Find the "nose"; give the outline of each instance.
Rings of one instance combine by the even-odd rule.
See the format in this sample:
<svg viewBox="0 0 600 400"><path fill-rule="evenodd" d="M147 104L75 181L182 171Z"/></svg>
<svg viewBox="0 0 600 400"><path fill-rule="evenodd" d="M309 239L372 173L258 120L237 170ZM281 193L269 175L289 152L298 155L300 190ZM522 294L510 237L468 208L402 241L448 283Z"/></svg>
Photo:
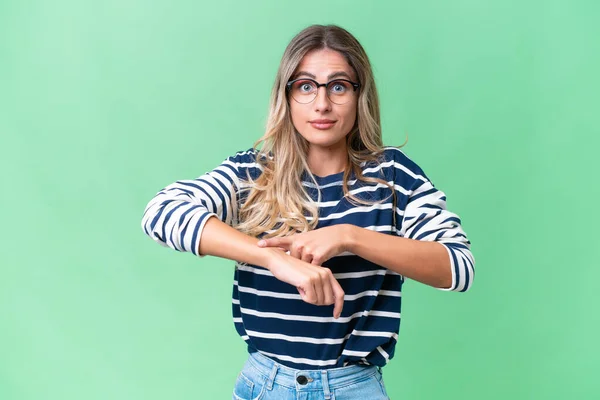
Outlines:
<svg viewBox="0 0 600 400"><path fill-rule="evenodd" d="M315 109L319 111L330 110L331 108L331 102L327 94L327 88L325 87L319 87L317 91L316 97L314 101Z"/></svg>

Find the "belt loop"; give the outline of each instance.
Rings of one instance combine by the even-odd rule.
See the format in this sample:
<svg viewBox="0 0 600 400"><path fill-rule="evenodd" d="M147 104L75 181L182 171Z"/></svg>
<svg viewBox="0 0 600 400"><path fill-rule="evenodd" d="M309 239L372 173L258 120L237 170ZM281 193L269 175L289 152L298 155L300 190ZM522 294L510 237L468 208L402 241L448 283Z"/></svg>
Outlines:
<svg viewBox="0 0 600 400"><path fill-rule="evenodd" d="M269 391L272 390L275 377L277 373L278 369L278 365L276 364L274 364L269 377L267 381L267 388Z"/></svg>
<svg viewBox="0 0 600 400"><path fill-rule="evenodd" d="M331 394L329 389L328 380L328 373L326 370L322 370L321 373L321 378L324 394L324 399L326 400L330 400L331 398Z"/></svg>

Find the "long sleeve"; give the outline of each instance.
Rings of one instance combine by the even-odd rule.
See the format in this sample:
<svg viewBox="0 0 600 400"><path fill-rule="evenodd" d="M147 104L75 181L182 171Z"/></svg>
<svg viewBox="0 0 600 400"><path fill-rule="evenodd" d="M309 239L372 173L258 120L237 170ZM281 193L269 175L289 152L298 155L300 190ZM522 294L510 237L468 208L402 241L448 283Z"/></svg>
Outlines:
<svg viewBox="0 0 600 400"><path fill-rule="evenodd" d="M198 253L201 234L207 220L213 215L233 227L237 223L238 195L240 184L240 162L247 161L252 152L248 151L227 159L216 168L193 180L181 180L171 184L163 189L154 196L147 205L142 220L142 228L147 235L162 246L167 246L177 251L190 252L201 257Z"/></svg>
<svg viewBox="0 0 600 400"><path fill-rule="evenodd" d="M431 182L425 178L416 189L411 190L401 224L400 235L410 239L429 241L436 241L445 246L449 256L452 274L452 285L448 288L438 288L439 290L464 292L470 288L474 277L474 258L470 250L470 242L462 228L460 217L446 209L446 197L443 192L435 188Z"/></svg>
<svg viewBox="0 0 600 400"><path fill-rule="evenodd" d="M473 282L475 261L470 249L471 244L462 228L460 218L454 213L446 209L446 194L437 189L420 167L400 150L393 147L393 153L394 174L393 179L395 183L398 202L396 225L396 233L400 236L412 239L426 241L435 241L443 245L447 249L452 276L452 285L447 288L438 288L439 290L464 292L470 288Z"/></svg>

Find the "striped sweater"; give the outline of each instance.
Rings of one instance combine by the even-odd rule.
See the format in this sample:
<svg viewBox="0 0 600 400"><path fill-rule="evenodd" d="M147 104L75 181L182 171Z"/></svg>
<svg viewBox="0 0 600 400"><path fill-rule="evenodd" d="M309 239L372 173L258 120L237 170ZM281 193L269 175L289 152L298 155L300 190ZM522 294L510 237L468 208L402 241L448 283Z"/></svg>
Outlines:
<svg viewBox="0 0 600 400"><path fill-rule="evenodd" d="M343 312L339 319L332 318L333 306L317 306L303 302L296 288L275 278L265 267L236 262L232 298L232 311L235 328L248 347L249 352L257 351L289 367L301 369L318 369L338 367L356 363L383 366L393 357L400 325L401 293L404 276L350 253L343 253L322 264L331 270L345 292ZM385 147L382 160L376 163L364 163L361 167L364 175L384 179L395 188L397 200L395 210L388 185L366 183L350 178L349 190L360 198L381 203L361 206L352 205L343 195L341 173L316 178L317 186L306 175L300 180L315 201L320 190L318 228L345 223L380 232L412 239L439 242L447 249L452 271L452 286L440 290L467 291L474 277L474 261L467 238L457 215L446 210L446 194L436 189L418 165L397 148ZM162 189L147 205L142 222L143 231L161 245L197 255L204 223L213 215L233 227L238 223L238 209L247 196L247 172L254 179L262 172L256 161L256 150L251 149L228 158L217 168L193 180L180 180Z"/></svg>

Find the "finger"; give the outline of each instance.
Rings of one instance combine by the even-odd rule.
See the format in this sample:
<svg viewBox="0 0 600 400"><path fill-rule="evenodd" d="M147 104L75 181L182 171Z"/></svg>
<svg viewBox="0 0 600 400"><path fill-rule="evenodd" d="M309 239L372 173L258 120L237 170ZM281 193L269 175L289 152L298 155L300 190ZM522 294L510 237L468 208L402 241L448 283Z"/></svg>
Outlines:
<svg viewBox="0 0 600 400"><path fill-rule="evenodd" d="M301 296L302 300L307 302L307 294L305 290L301 287L297 287L297 289L299 293Z"/></svg>
<svg viewBox="0 0 600 400"><path fill-rule="evenodd" d="M297 287L297 289L303 301L310 304L315 304L316 300L316 298L314 290L311 285L302 285Z"/></svg>
<svg viewBox="0 0 600 400"><path fill-rule="evenodd" d="M304 261L308 263L312 263L313 257L309 252L305 251L304 250L300 256L302 261Z"/></svg>
<svg viewBox="0 0 600 400"><path fill-rule="evenodd" d="M320 296L316 287L314 280L314 272L307 268L299 285L297 288L301 295L303 301L308 303L317 305L320 301Z"/></svg>
<svg viewBox="0 0 600 400"><path fill-rule="evenodd" d="M322 305L322 299L323 295L322 293L322 289L316 285L312 283L308 283L307 285L303 286L305 294L305 298L304 300L308 303L315 305Z"/></svg>
<svg viewBox="0 0 600 400"><path fill-rule="evenodd" d="M318 299L316 304L319 305L325 305L324 300L325 296L324 291L324 285L318 280L317 280L314 285L315 295L316 293L317 299Z"/></svg>
<svg viewBox="0 0 600 400"><path fill-rule="evenodd" d="M323 284L324 298L324 305L327 305L334 304L335 298L330 277L331 272L328 268L323 268L323 273L322 271L324 286Z"/></svg>
<svg viewBox="0 0 600 400"><path fill-rule="evenodd" d="M323 285L320 279L319 273L316 271L311 271L310 278L309 282L308 282L307 286L310 285L314 293L315 298L315 302L314 304L318 305L322 305L324 300ZM308 268L313 268L312 266Z"/></svg>
<svg viewBox="0 0 600 400"><path fill-rule="evenodd" d="M345 294L341 286L331 273L331 284L335 300L333 315L337 320L341 314L343 309L344 299Z"/></svg>
<svg viewBox="0 0 600 400"><path fill-rule="evenodd" d="M283 249L288 250L291 243L291 241L289 237L276 237L274 238L262 239L257 243L259 247L279 247Z"/></svg>
<svg viewBox="0 0 600 400"><path fill-rule="evenodd" d="M291 256L298 259L302 259L302 253L303 249L302 246L296 245L291 245L289 249L290 253Z"/></svg>

